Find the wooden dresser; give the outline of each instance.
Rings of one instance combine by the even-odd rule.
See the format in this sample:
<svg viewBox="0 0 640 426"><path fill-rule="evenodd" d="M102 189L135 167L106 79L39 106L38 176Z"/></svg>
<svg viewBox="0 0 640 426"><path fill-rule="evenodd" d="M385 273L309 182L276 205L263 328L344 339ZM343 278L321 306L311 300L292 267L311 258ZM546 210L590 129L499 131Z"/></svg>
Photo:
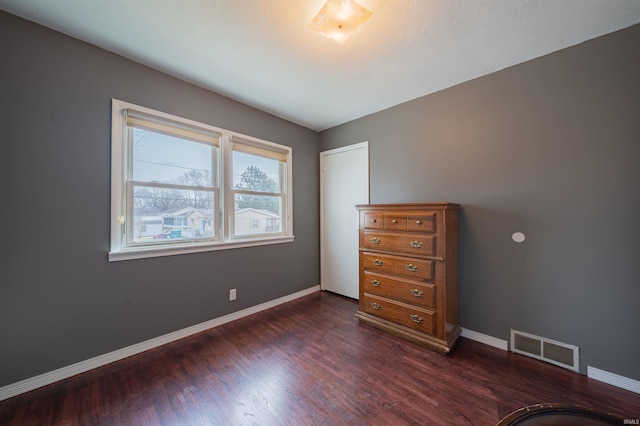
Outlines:
<svg viewBox="0 0 640 426"><path fill-rule="evenodd" d="M449 352L460 334L458 314L457 264L458 250L458 217L459 205L450 203L413 203L409 204L373 204L356 206L359 212L359 310L356 316L361 322L371 325L444 354Z"/></svg>

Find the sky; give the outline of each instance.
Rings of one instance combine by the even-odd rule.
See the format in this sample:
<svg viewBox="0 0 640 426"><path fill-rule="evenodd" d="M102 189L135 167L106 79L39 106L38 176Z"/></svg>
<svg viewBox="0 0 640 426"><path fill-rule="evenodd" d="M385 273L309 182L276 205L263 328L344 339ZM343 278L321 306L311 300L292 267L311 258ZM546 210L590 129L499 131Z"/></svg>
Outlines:
<svg viewBox="0 0 640 426"><path fill-rule="evenodd" d="M201 143L140 129L134 129L134 179L142 181L153 181L165 183L177 183L176 179L189 170L205 171L209 173L213 172L212 157L213 150L211 146ZM248 166L252 165L256 166L266 173L272 179L279 181L279 161L243 153L235 152L233 156L234 164L234 186L239 182L242 174Z"/></svg>

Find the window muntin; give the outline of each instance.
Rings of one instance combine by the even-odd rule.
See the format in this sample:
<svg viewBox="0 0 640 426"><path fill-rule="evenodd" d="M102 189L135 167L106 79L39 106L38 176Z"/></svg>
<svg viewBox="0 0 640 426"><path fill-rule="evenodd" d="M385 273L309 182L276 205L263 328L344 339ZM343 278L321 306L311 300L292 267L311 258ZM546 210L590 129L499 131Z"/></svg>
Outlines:
<svg viewBox="0 0 640 426"><path fill-rule="evenodd" d="M122 260L293 241L291 209L291 148L241 135L235 135L228 131L113 99L112 120L112 241L109 260ZM249 173L260 179L249 184ZM222 175L223 163L228 171Z"/></svg>

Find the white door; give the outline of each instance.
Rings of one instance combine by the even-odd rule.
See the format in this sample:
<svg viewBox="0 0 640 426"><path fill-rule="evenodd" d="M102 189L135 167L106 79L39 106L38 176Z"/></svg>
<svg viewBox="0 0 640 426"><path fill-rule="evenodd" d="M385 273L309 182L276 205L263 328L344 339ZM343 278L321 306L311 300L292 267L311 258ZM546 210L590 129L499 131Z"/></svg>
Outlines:
<svg viewBox="0 0 640 426"><path fill-rule="evenodd" d="M320 153L321 187L321 289L333 292L358 300L358 284L359 276L358 253L358 213L354 205L369 203L369 154L368 141Z"/></svg>

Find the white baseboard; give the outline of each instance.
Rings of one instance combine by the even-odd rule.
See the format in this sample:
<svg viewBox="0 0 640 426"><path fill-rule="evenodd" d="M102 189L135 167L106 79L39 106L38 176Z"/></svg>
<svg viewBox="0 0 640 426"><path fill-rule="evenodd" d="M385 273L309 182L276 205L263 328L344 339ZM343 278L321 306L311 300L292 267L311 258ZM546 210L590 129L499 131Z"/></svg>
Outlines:
<svg viewBox="0 0 640 426"><path fill-rule="evenodd" d="M464 328L462 328L461 335L463 337L486 344L493 347L507 351L508 349L508 341L500 339Z"/></svg>
<svg viewBox="0 0 640 426"><path fill-rule="evenodd" d="M612 373L589 366L587 366L587 377L596 380L633 392L640 394L640 381L629 378ZM500 339L467 329L462 328L461 336L482 343L507 351L508 351L508 341Z"/></svg>
<svg viewBox="0 0 640 426"><path fill-rule="evenodd" d="M4 400L53 383L123 359L180 339L256 313L296 299L310 294L320 290L320 286L316 285L310 288L264 303L189 327L111 352L30 378L0 388L0 401Z"/></svg>
<svg viewBox="0 0 640 426"><path fill-rule="evenodd" d="M589 366L587 366L587 376L592 379L596 380L627 390L640 394L640 381L632 379L612 373Z"/></svg>

